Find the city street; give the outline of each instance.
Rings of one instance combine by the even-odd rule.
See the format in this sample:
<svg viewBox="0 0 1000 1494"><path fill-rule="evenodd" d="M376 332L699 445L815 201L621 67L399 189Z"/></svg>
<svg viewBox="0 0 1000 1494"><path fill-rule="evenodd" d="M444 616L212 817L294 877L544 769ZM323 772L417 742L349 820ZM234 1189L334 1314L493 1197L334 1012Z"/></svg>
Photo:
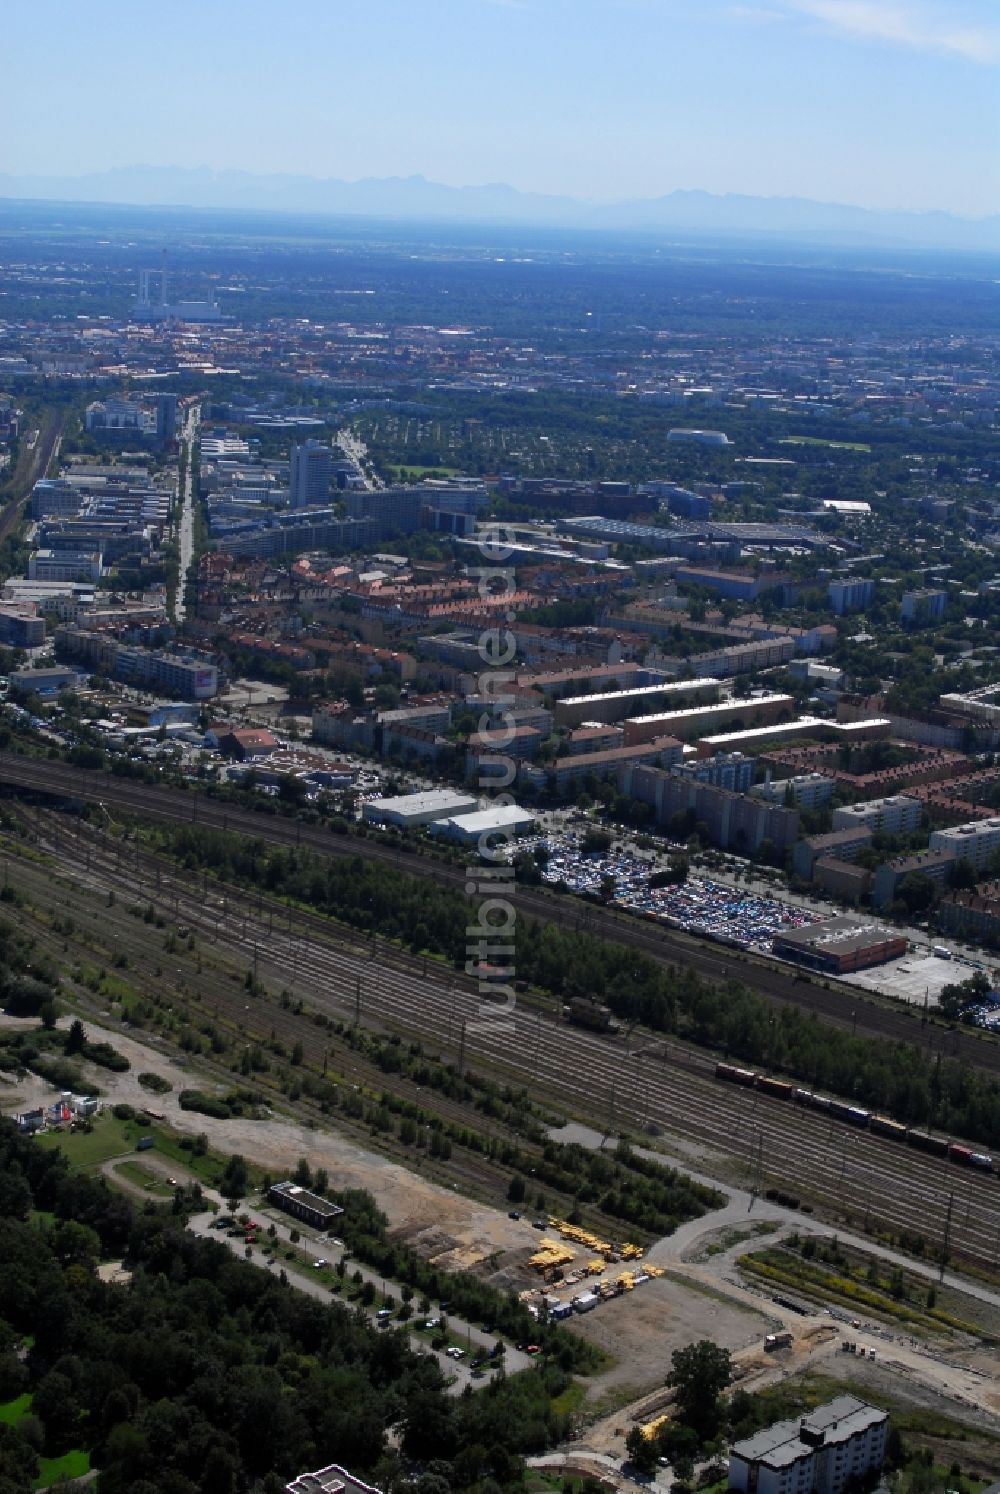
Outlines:
<svg viewBox="0 0 1000 1494"><path fill-rule="evenodd" d="M183 490L179 495L180 509L177 530L179 554L178 583L174 609L175 622L182 624L186 614L185 586L193 555L194 500L195 477L193 455L200 424L200 405L192 405L186 412L181 440L187 454Z"/></svg>

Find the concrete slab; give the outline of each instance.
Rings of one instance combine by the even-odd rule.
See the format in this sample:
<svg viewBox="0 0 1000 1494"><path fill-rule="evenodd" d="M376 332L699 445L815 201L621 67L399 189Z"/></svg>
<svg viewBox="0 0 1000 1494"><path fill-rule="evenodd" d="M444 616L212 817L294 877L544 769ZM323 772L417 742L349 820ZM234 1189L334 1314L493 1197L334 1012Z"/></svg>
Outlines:
<svg viewBox="0 0 1000 1494"><path fill-rule="evenodd" d="M959 960L945 960L933 955L912 952L905 956L878 967L841 978L845 982L917 1005L925 1005L932 1009L939 1005L940 993L946 985L959 983L971 978L976 972L976 967Z"/></svg>

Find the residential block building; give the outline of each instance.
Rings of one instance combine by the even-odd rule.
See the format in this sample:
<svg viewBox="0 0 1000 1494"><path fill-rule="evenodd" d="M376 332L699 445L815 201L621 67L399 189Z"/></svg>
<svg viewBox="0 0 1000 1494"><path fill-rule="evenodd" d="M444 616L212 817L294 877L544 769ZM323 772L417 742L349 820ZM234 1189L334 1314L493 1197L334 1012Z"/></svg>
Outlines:
<svg viewBox="0 0 1000 1494"><path fill-rule="evenodd" d="M884 1462L888 1432L888 1414L847 1394L815 1409L808 1417L779 1422L732 1446L729 1465L729 1488L744 1494L842 1494L848 1484L878 1473Z"/></svg>
<svg viewBox="0 0 1000 1494"><path fill-rule="evenodd" d="M832 824L834 829L845 829L864 824L875 833L891 835L911 833L919 828L922 818L923 806L920 800L902 795L893 795L887 797L839 807L833 811Z"/></svg>

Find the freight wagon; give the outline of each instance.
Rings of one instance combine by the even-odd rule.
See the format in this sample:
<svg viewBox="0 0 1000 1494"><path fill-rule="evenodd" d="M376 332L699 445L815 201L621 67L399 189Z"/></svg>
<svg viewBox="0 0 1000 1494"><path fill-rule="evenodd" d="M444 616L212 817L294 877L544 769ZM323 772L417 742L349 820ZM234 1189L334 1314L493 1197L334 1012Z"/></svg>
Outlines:
<svg viewBox="0 0 1000 1494"><path fill-rule="evenodd" d="M614 1021L608 1007L585 998L575 998L562 1010L569 1021L594 1031L613 1034L620 1030L619 1024Z"/></svg>
<svg viewBox="0 0 1000 1494"><path fill-rule="evenodd" d="M835 1119L941 1157L947 1157L956 1164L992 1174L996 1168L991 1155L951 1141L947 1138L912 1128L844 1101L807 1090L753 1071L718 1061L714 1070L717 1079L760 1091L830 1116Z"/></svg>

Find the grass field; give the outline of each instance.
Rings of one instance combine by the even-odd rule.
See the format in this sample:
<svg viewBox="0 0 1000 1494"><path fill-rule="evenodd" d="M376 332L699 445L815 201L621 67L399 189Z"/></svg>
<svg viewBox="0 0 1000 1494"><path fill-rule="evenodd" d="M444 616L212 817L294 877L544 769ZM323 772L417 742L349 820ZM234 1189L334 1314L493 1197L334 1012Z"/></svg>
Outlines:
<svg viewBox="0 0 1000 1494"><path fill-rule="evenodd" d="M29 1393L25 1393L15 1399L0 1405L0 1424L13 1425L24 1417L30 1409L32 1397Z"/></svg>
<svg viewBox="0 0 1000 1494"><path fill-rule="evenodd" d="M791 436L780 439L779 444L786 444L822 447L830 449L852 451L870 454L871 448L870 444L830 440L816 437L800 436Z"/></svg>
<svg viewBox="0 0 1000 1494"><path fill-rule="evenodd" d="M137 1161L128 1160L120 1163L114 1169L116 1175L123 1177L136 1186L140 1187L154 1197L171 1198L174 1191L159 1174L154 1173Z"/></svg>
<svg viewBox="0 0 1000 1494"><path fill-rule="evenodd" d="M387 471L395 482L404 480L403 474L408 475L413 481L419 481L431 474L445 477L455 475L459 472L458 468L442 466L423 466L415 464L404 463L387 467Z"/></svg>
<svg viewBox="0 0 1000 1494"><path fill-rule="evenodd" d="M74 1168L84 1169L97 1166L110 1158L133 1151L139 1136L146 1133L138 1122L120 1121L109 1114L95 1117L92 1131L56 1131L40 1134L36 1139L36 1145L49 1149L60 1148Z"/></svg>
<svg viewBox="0 0 1000 1494"><path fill-rule="evenodd" d="M39 1458L39 1472L34 1484L35 1489L44 1489L59 1481L79 1478L90 1472L90 1453L84 1450L75 1449L57 1458Z"/></svg>
<svg viewBox="0 0 1000 1494"><path fill-rule="evenodd" d="M73 1168L92 1169L113 1158L134 1155L138 1139L147 1136L152 1137L156 1153L203 1183L211 1185L224 1169L225 1159L207 1151L200 1154L182 1146L180 1137L166 1127L140 1115L133 1120L118 1120L108 1111L94 1117L92 1131L58 1131L40 1134L36 1139L36 1145L61 1148ZM258 1182L262 1173L247 1162L251 1186ZM144 1188L151 1174L143 1171L139 1182ZM161 1196L169 1197L172 1190L166 1188Z"/></svg>

